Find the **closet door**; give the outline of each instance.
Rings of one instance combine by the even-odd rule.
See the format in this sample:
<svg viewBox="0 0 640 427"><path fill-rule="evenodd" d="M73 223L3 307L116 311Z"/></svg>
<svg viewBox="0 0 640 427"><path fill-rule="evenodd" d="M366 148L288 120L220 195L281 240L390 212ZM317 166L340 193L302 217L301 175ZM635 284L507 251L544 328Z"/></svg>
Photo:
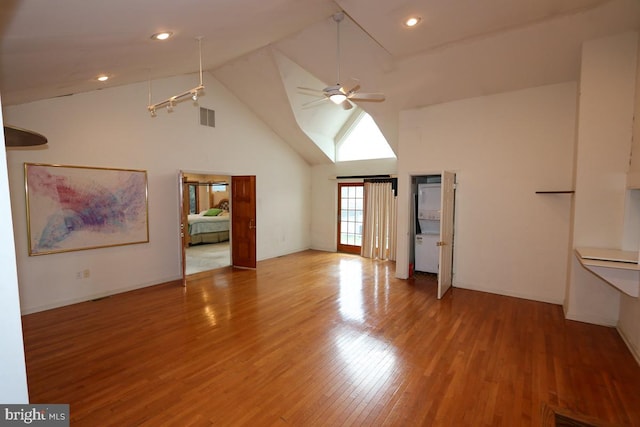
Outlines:
<svg viewBox="0 0 640 427"><path fill-rule="evenodd" d="M452 285L453 240L454 230L455 173L445 171L442 173L441 188L441 205L440 228L440 238L438 242L439 250L438 299L441 299L443 296Z"/></svg>

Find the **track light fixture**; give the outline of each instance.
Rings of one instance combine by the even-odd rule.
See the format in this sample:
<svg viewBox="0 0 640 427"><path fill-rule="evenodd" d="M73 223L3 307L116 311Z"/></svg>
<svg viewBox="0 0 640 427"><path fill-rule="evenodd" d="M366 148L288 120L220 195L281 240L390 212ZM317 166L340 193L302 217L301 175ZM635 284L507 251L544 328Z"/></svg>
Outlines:
<svg viewBox="0 0 640 427"><path fill-rule="evenodd" d="M174 107L179 102L184 100L185 98L190 97L196 102L204 89L202 69L202 58L201 45L202 37L197 37L199 44L199 76L200 82L198 86L154 104L151 103L151 81L149 81L149 104L147 107L151 117L157 117L156 109L166 107L167 112L173 112Z"/></svg>

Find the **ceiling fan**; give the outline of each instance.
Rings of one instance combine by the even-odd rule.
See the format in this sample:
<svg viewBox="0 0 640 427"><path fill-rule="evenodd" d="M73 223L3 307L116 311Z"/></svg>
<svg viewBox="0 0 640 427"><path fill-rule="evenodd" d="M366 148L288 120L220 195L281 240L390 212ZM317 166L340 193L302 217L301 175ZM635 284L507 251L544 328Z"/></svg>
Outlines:
<svg viewBox="0 0 640 427"><path fill-rule="evenodd" d="M321 98L303 104L302 108L310 108L321 104L329 100L337 105L341 105L346 111L353 107L350 101L381 102L385 100L384 94L380 93L367 93L359 92L360 86L356 79L356 84L348 90L340 83L340 23L344 18L344 12L338 12L332 16L337 25L337 49L336 53L337 61L337 83L320 90L302 87L297 88L300 93L316 96L321 96Z"/></svg>

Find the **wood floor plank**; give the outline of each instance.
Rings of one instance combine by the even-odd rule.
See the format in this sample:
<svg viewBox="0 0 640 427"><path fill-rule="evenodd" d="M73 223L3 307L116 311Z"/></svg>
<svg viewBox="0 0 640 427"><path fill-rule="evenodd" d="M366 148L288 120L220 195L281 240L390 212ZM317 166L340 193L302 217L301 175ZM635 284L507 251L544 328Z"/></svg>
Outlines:
<svg viewBox="0 0 640 427"><path fill-rule="evenodd" d="M565 320L560 306L455 288L437 301L435 276L421 274L409 280L395 280L393 263L369 260L354 256L312 250L260 262L256 271L226 268L190 277L186 289L176 282L133 291L98 300L23 316L23 326L30 398L33 403L70 403L72 426L338 426L541 426L544 405L596 418L612 425L640 426L640 368L614 329Z"/></svg>

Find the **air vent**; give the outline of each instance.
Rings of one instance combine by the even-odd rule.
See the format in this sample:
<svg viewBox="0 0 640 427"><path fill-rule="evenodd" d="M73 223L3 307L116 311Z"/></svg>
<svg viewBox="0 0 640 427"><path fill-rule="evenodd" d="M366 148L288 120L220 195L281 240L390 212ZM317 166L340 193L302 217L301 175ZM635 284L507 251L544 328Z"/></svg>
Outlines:
<svg viewBox="0 0 640 427"><path fill-rule="evenodd" d="M204 126L215 127L215 111L200 107L200 124Z"/></svg>

